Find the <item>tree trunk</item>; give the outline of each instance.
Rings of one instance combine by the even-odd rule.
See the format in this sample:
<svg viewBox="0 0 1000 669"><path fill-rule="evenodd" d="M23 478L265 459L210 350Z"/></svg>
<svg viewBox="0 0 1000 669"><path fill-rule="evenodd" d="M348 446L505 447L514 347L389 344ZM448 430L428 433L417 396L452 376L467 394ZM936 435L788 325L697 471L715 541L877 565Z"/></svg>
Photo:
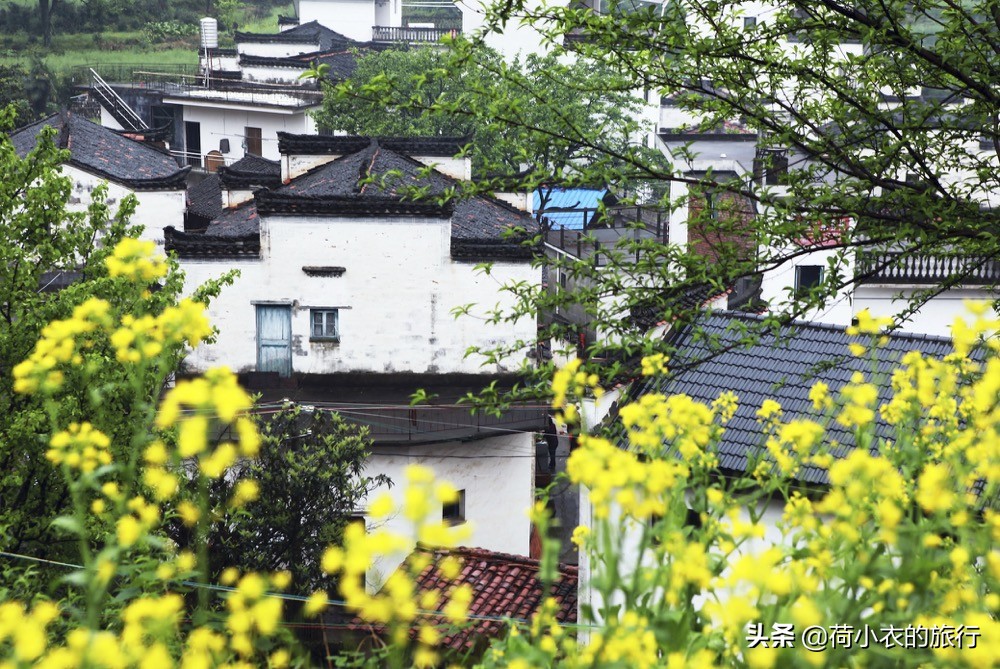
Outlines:
<svg viewBox="0 0 1000 669"><path fill-rule="evenodd" d="M43 43L46 48L51 47L52 29L52 15L55 11L59 3L59 0L39 0L39 13L41 24L43 39Z"/></svg>

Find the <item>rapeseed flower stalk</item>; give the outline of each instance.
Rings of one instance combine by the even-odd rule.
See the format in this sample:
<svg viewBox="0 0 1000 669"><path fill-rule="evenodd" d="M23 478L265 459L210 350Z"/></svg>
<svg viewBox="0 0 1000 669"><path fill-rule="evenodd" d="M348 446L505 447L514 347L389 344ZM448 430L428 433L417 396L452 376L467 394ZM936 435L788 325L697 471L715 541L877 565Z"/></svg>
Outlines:
<svg viewBox="0 0 1000 669"><path fill-rule="evenodd" d="M955 353L939 360L911 352L892 374L892 396L880 399L873 375L859 375L840 389L816 382L807 395L815 415L798 415L770 400L760 406L760 454L748 477L719 476L719 446L740 399L727 392L706 405L684 396L652 395L620 408L625 449L600 434L583 434L567 465L567 479L585 487L592 524L574 529L573 540L588 561L591 592L577 629L558 623L558 601L547 593L527 624L512 623L507 637L495 639L481 661L483 667L815 667L872 666L987 667L1000 663L1000 515L991 505L1000 487L1000 325L976 305L972 320L955 326ZM153 315L94 298L77 307L70 318L49 324L29 358L14 370L17 392L39 395L51 408L47 458L64 474L75 512L57 523L79 540L81 569L68 579L75 601L0 602L0 664L5 666L184 667L302 666L306 661L282 625L282 593L295 589L287 573L222 572L221 583L234 589L214 607L200 587L198 608L189 612L180 579L207 585L206 541L199 542L197 554L172 549L160 534L162 520L175 515L202 537L213 518L248 503L260 493L253 481L237 483L232 498L211 509L204 493L209 482L225 476L236 460L255 456L261 440L247 414L252 402L227 369L176 384L159 405L148 399L147 423L117 438L98 405L92 420L60 421L59 398L67 383L86 378L96 352L131 375L166 368L165 359L211 334L201 304L188 301ZM438 569L445 580L455 579L462 565L453 559L434 565L422 554L408 560L374 593L367 582L380 556L404 556L419 542L449 547L468 539L468 526L442 523L439 506L455 499L456 490L423 467L413 467L399 501L386 493L368 505L374 531L350 524L342 545L321 555L323 570L339 577L339 594L351 612L385 630L391 665L438 666L446 659L440 647L450 625L466 624L472 591L464 586L417 594L413 579L424 569ZM834 645L810 652L800 644L749 644L752 633L772 633L780 624L852 631L911 628L975 632L975 647L938 644L904 649ZM147 243L120 244L109 261L109 272L142 288L169 270ZM581 361L572 361L553 378L553 406L564 419L577 419L576 400L601 391ZM860 339L852 352L865 357L883 345L885 322L865 313L851 332ZM793 486L789 475L806 466L823 470L830 483L824 490ZM838 459L830 434L848 429L861 447ZM335 597L315 591L304 605L306 615L319 615ZM652 356L641 365L651 376L665 371L666 358ZM208 435L229 426L233 439L216 444ZM531 512L541 528L548 523L543 504ZM876 431L876 416L888 426Z"/></svg>
<svg viewBox="0 0 1000 669"><path fill-rule="evenodd" d="M411 552L417 541L428 545L448 548L457 546L470 536L471 528L468 524L449 525L440 518L440 507L457 499L458 491L449 483L435 481L432 470L418 464L406 468L406 487L402 504L398 504L385 492L370 503L369 513L377 521L400 515L410 523L410 532L394 532L382 526L369 533L358 523L345 528L343 548L329 547L322 557L322 568L326 573L339 576L339 590L348 608L364 620L384 627L391 642L390 664L403 667L408 658L417 666L433 666L441 659L437 647L442 636L436 628L442 624L460 625L465 622L473 591L465 584L445 590L424 592L417 600L414 580L430 564L422 553L405 561L401 567L392 573L378 592L370 592L366 584L367 575L380 556L405 555ZM460 567L456 559L448 559L435 566L446 580L455 579ZM313 607L319 608L321 595L314 595ZM428 616L428 611L441 611L440 615ZM416 629L415 639L411 639L411 629Z"/></svg>

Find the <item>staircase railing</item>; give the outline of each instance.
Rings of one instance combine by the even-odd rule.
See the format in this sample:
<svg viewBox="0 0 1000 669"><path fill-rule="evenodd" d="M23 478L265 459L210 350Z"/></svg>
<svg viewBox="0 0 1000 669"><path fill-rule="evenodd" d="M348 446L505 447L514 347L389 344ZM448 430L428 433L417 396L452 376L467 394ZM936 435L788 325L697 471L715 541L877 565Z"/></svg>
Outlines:
<svg viewBox="0 0 1000 669"><path fill-rule="evenodd" d="M109 112L127 129L135 131L148 130L149 126L142 119L92 67L90 71L93 77L94 83L93 89L108 107Z"/></svg>

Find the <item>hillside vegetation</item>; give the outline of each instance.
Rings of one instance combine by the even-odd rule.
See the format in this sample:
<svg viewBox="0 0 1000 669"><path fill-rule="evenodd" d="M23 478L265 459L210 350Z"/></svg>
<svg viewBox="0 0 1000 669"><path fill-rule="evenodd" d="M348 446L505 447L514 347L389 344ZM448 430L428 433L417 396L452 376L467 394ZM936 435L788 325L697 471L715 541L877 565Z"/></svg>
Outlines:
<svg viewBox="0 0 1000 669"><path fill-rule="evenodd" d="M19 108L18 121L25 122L53 111L66 104L74 92L74 86L89 79L86 68L115 66L172 71L181 66L196 67L198 62L199 20L207 14L219 19L221 41L231 41L234 30L273 32L278 30L277 16L294 14L293 3L274 0L112 0L50 0L50 35L46 46L40 0L8 0L0 4L0 105L13 104Z"/></svg>

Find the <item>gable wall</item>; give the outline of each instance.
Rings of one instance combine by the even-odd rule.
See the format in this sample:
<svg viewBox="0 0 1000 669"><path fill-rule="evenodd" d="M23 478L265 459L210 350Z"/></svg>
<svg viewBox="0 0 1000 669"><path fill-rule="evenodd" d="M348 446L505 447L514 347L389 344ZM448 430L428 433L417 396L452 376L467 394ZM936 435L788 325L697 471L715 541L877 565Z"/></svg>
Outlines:
<svg viewBox="0 0 1000 669"><path fill-rule="evenodd" d="M64 174L72 180L73 184L68 209L72 211L85 211L91 202L93 189L101 183L108 183L108 203L112 211L116 211L122 199L130 194L136 196L138 200L137 208L131 219L132 224L142 225L145 229L140 238L155 241L162 251L163 242L163 228L171 225L182 230L186 195L184 190L168 191L135 191L120 184L107 181L90 173L66 164L62 168Z"/></svg>
<svg viewBox="0 0 1000 669"><path fill-rule="evenodd" d="M360 41L370 41L372 36L372 26L376 25L375 16L375 0L301 0L299 4L299 13L300 25L315 20L349 38Z"/></svg>
<svg viewBox="0 0 1000 669"><path fill-rule="evenodd" d="M402 506L406 489L405 468L413 463L433 469L437 481L449 481L457 489L466 491L465 517L472 530L472 536L463 545L525 556L529 554L530 524L527 513L533 503L534 453L533 434L517 432L464 443L454 442L421 446L375 447L368 463L367 473L386 473L395 484L390 488L381 488L374 493L372 500L387 489L398 505ZM405 556L396 554L379 556L368 574L368 586L376 590L400 564ZM408 535L412 532L409 521L400 515L382 521L368 520L369 529L383 526L392 531ZM431 513L431 520L439 518L441 512L439 504Z"/></svg>
<svg viewBox="0 0 1000 669"><path fill-rule="evenodd" d="M515 369L524 358L525 350L510 358L504 366L481 367L481 359L464 358L467 347L474 345L494 346L532 337L535 331L534 319L522 319L515 324L487 324L481 314L498 304L512 308L512 298L499 292L499 286L510 281L540 282L540 275L527 261L494 263L491 277L476 272L474 263L456 263L450 259L450 221L418 218L368 219L275 216L262 219L262 260L240 262L242 276L215 301L210 310L211 322L222 330L216 345L197 349L187 361L197 371L221 363L239 372L255 370L257 364L255 302L271 302L292 305L292 372L316 374L348 372L487 373ZM310 308L339 308L340 342L310 341ZM184 261L182 265L188 274L189 289L229 269L231 261ZM343 276L309 276L301 269L305 266L345 266ZM471 303L479 305L473 312L481 317L452 317L451 309Z"/></svg>

